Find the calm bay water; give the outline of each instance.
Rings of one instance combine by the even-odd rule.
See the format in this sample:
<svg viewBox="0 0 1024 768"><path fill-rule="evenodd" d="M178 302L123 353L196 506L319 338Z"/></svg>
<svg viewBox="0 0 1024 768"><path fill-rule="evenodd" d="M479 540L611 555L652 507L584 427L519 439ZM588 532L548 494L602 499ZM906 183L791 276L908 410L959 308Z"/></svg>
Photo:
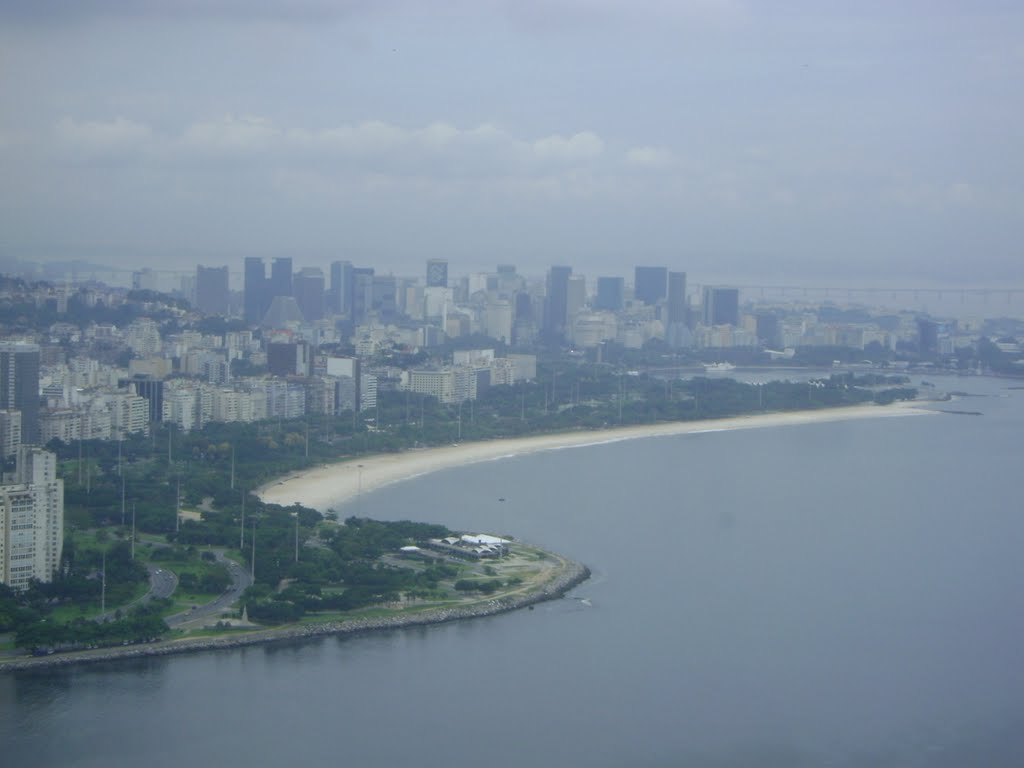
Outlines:
<svg viewBox="0 0 1024 768"><path fill-rule="evenodd" d="M455 528L506 531L588 563L596 575L568 598L525 611L470 622L366 636L50 671L0 675L0 765L9 766L351 765L356 766L435 765L748 766L1016 766L1024 764L1024 611L1024 519L1019 491L1024 458L1024 393L996 379L944 383L986 396L940 407L983 411L983 417L945 415L726 432L625 442L525 456L447 471L363 496L360 514L443 522Z"/></svg>

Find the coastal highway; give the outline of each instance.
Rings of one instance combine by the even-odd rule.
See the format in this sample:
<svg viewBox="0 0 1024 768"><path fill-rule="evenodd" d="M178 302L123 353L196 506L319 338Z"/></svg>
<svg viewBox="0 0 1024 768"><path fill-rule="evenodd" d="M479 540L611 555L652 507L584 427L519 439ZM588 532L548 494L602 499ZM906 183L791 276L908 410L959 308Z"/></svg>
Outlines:
<svg viewBox="0 0 1024 768"><path fill-rule="evenodd" d="M227 610L240 599L242 594L252 583L250 573L245 569L225 556L224 550L213 550L217 561L226 567L232 580L231 586L221 595L214 600L166 618L166 623L171 627L200 626L208 622L209 618L214 617Z"/></svg>
<svg viewBox="0 0 1024 768"><path fill-rule="evenodd" d="M148 602L153 599L170 597L178 586L178 578L174 573L166 569L153 564L146 565L149 576L149 589L144 595L126 605L115 608L92 618L93 621L103 621L114 620L119 609L123 615L132 607Z"/></svg>
<svg viewBox="0 0 1024 768"><path fill-rule="evenodd" d="M156 598L167 598L171 596L177 587L178 582L177 575L165 568L161 568L153 564L147 564L147 570L149 571L150 585L150 590L142 599L143 602Z"/></svg>

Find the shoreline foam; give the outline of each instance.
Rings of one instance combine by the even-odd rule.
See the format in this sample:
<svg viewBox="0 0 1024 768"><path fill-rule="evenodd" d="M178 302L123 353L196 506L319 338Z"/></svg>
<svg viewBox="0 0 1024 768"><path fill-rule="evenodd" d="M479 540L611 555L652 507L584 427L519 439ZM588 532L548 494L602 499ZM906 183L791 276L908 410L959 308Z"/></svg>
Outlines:
<svg viewBox="0 0 1024 768"><path fill-rule="evenodd" d="M778 412L683 422L671 422L490 440L411 450L393 454L374 454L325 465L294 473L261 486L254 492L265 502L288 506L296 502L323 512L333 505L341 505L357 500L360 495L394 483L407 481L430 473L467 465L516 457L538 452L597 446L626 440L842 421L858 419L930 414L934 412L917 408L913 402L899 402L884 406L871 404L800 411Z"/></svg>

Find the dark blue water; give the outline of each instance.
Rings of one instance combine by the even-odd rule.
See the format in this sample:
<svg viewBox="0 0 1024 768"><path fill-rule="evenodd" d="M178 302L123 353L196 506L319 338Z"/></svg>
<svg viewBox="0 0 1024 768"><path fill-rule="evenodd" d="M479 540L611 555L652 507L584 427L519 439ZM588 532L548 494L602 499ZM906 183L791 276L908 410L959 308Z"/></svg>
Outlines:
<svg viewBox="0 0 1024 768"><path fill-rule="evenodd" d="M0 764L42 766L339 764L357 766L433 765L750 766L1024 766L1024 527L1019 480L1024 466L1024 392L992 379L950 384L986 395L946 407L983 411L986 415L912 417L659 438L538 454L447 471L363 496L363 512L379 517L436 520L457 528L505 530L588 563L596 575L571 597L518 613L464 623L369 636L54 671L0 675Z"/></svg>

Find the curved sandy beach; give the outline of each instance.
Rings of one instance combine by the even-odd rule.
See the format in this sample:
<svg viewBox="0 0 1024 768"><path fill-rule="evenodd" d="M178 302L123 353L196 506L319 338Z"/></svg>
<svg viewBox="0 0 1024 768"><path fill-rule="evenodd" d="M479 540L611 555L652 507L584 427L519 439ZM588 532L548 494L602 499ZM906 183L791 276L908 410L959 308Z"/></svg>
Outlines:
<svg viewBox="0 0 1024 768"><path fill-rule="evenodd" d="M332 506L340 506L359 495L387 485L445 469L541 451L581 447L631 439L851 420L930 414L935 412L917 408L913 402L898 402L884 407L872 404L805 411L748 415L729 418L630 426L610 429L548 434L411 450L402 453L370 455L318 467L290 475L262 486L256 492L263 501L285 505L297 502L323 512Z"/></svg>

